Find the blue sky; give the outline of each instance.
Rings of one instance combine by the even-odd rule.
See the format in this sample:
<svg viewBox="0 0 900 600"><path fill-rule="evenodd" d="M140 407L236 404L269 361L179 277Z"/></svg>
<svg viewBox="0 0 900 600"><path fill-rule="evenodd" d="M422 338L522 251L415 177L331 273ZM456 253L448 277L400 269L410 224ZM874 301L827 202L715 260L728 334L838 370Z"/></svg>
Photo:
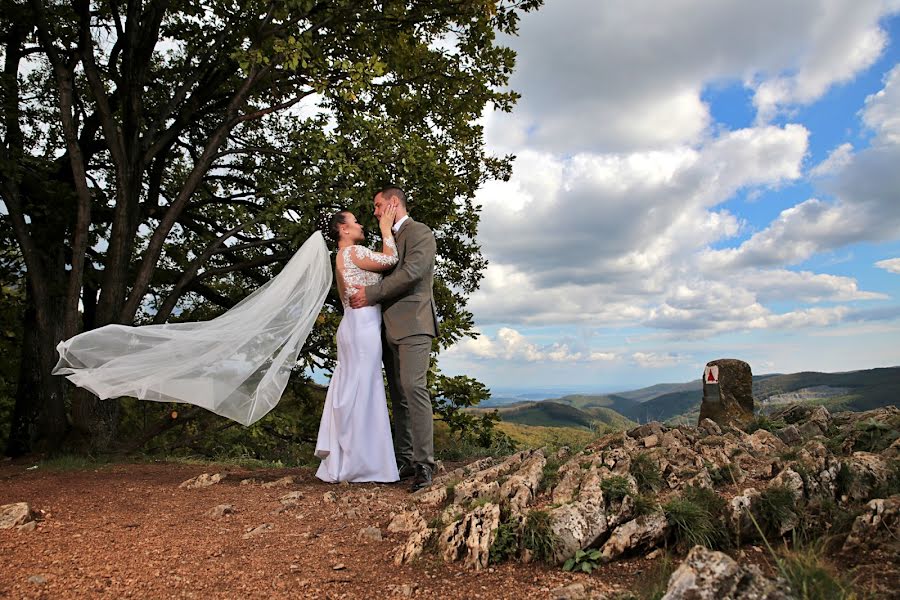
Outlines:
<svg viewBox="0 0 900 600"><path fill-rule="evenodd" d="M484 207L478 240L490 262L482 287L470 300L480 337L462 341L441 355L442 372L475 376L493 388L565 388L614 390L699 377L706 362L723 356L747 360L755 372L836 371L900 365L900 7L897 0L797 0L793 3L682 0L614 2L555 0L522 20L519 37L504 39L520 57L510 86L523 95L513 114L487 112L483 118L489 150L517 155L512 181L487 183L476 196Z"/></svg>

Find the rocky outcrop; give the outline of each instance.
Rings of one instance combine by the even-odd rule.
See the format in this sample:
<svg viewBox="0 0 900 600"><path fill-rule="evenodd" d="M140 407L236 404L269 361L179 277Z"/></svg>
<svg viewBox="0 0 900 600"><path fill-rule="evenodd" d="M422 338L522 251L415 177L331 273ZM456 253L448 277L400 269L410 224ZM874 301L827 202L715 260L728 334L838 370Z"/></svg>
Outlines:
<svg viewBox="0 0 900 600"><path fill-rule="evenodd" d="M783 580L767 578L755 565L743 566L724 553L709 550L701 546L696 546L690 550L684 561L670 577L667 591L661 600L790 600L794 598Z"/></svg>
<svg viewBox="0 0 900 600"><path fill-rule="evenodd" d="M521 541L531 510L545 511L549 530L542 533L555 541L549 560L560 564L581 550L600 549L604 560L613 560L670 545L677 528L669 523L664 505L699 487L714 491L725 503L724 511L716 516L727 535L743 542L759 538L760 529L773 538L810 525L807 503L841 504L841 509L872 499L877 490L888 489L896 472L891 443L855 437L849 453L839 451L840 440L852 438L861 426L876 432L890 431L900 412L882 409L850 419L815 407L783 412L782 418L796 428L797 445L789 445L775 432L759 429L751 433L706 419L696 427L647 423L631 430L604 435L580 452L553 457L563 461L551 487L543 482L547 460L541 450L522 451L500 460L485 459L438 477L431 488L411 495L411 506L391 518L386 530L408 536L394 559L400 564L413 560L429 548L448 561L460 561L472 568L485 568L498 527L503 523L505 539L519 538L518 556L534 557ZM893 500L871 509L860 523L857 538L863 540L865 522L894 523ZM868 448L882 444L879 452L852 450L865 442Z"/></svg>

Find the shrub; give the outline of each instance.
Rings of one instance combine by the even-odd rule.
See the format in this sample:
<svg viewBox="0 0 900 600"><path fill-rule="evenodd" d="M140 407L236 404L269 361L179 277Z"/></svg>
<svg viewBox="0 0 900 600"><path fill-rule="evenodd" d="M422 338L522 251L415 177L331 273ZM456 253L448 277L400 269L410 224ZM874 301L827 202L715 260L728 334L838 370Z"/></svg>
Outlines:
<svg viewBox="0 0 900 600"><path fill-rule="evenodd" d="M711 480L715 486L728 485L736 482L740 474L740 466L735 463L728 463L720 467L713 467L711 464L708 470Z"/></svg>
<svg viewBox="0 0 900 600"><path fill-rule="evenodd" d="M662 487L663 483L662 475L656 462L648 453L640 453L633 457L630 467L630 473L635 479L637 483L639 491L643 492L656 491Z"/></svg>
<svg viewBox="0 0 900 600"><path fill-rule="evenodd" d="M513 558L518 554L519 545L518 524L510 522L502 522L496 530L494 539L489 550L489 563L496 564Z"/></svg>
<svg viewBox="0 0 900 600"><path fill-rule="evenodd" d="M548 512L540 510L533 510L528 513L522 533L522 546L532 551L536 560L549 564L553 562L558 544L557 538L551 527L551 518Z"/></svg>

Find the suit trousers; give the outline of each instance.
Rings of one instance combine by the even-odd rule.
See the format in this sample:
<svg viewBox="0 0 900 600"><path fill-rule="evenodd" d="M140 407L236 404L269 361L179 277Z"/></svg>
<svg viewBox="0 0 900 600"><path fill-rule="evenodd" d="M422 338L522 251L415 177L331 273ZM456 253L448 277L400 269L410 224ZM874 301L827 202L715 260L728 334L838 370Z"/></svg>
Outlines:
<svg viewBox="0 0 900 600"><path fill-rule="evenodd" d="M427 387L427 375L433 337L423 334L407 336L398 340L392 339L385 330L383 337L383 358L391 401L393 439L396 458L400 466L422 464L434 469L433 412L430 396Z"/></svg>

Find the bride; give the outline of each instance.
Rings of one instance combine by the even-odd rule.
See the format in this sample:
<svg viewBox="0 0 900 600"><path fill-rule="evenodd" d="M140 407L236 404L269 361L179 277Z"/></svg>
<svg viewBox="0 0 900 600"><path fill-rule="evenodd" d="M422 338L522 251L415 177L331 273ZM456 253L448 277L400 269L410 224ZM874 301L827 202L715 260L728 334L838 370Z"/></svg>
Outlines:
<svg viewBox="0 0 900 600"><path fill-rule="evenodd" d="M350 306L350 297L360 288L377 283L381 278L381 272L391 269L398 261L392 229L396 208L390 207L379 220L383 243L382 253L374 252L359 244L365 237L362 227L350 211L340 211L331 218L328 232L339 248L334 262L337 285L344 311L337 333L338 361L329 386L314 454L322 460L316 475L320 479L330 482L394 482L400 480L394 453L382 374L381 309L378 305L355 309Z"/></svg>

